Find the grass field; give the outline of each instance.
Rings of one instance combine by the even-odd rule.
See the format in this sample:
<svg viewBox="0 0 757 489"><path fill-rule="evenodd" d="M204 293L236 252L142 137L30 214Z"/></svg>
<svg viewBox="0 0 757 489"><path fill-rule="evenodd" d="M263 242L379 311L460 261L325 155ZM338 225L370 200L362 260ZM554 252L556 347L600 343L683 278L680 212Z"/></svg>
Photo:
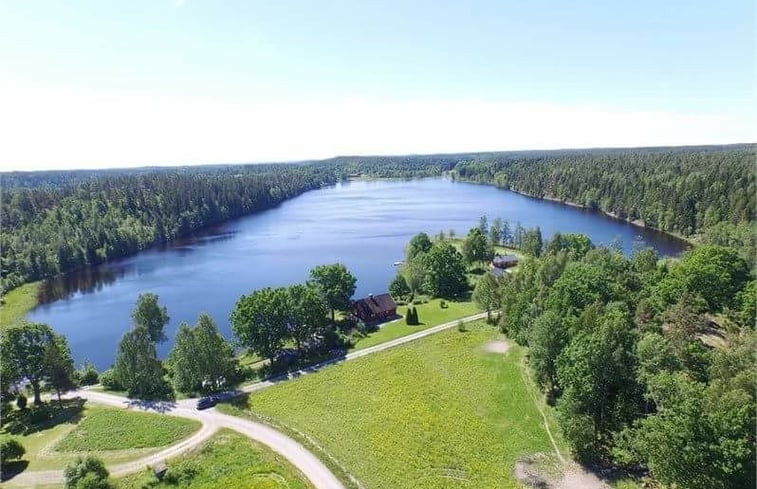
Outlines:
<svg viewBox="0 0 757 489"><path fill-rule="evenodd" d="M23 458L26 471L64 468L65 464L88 450L109 464L125 462L139 458L154 452L187 436L199 429L200 424L194 421L153 414L93 406L89 407L76 407L71 400L65 411L56 418L35 426L25 435L15 435L26 449L26 453Z"/></svg>
<svg viewBox="0 0 757 489"><path fill-rule="evenodd" d="M222 430L195 451L189 454L168 462L168 471L162 482L158 482L150 472L137 474L117 480L116 487L124 489L140 489L144 487L159 488L206 489L225 488L266 489L304 489L312 487L301 474L284 459L270 450L241 435L228 430Z"/></svg>
<svg viewBox="0 0 757 489"><path fill-rule="evenodd" d="M24 318L27 313L37 305L37 296L39 287L42 282L35 282L22 285L12 290L5 294L2 300L2 305L0 305L0 326L6 326L14 324Z"/></svg>
<svg viewBox="0 0 757 489"><path fill-rule="evenodd" d="M76 452L158 447L170 445L190 435L201 427L198 421L152 413L94 407L87 409L86 415L79 424L59 442L55 449L62 452Z"/></svg>
<svg viewBox="0 0 757 489"><path fill-rule="evenodd" d="M478 307L472 302L456 302L446 301L447 308L440 307L440 299L434 299L424 304L416 305L420 324L411 326L406 324L404 318L407 312L407 306L399 306L397 312L404 317L384 325L380 329L361 339L356 343L353 349L358 350L370 347L387 341L414 333L422 330L479 312Z"/></svg>
<svg viewBox="0 0 757 489"><path fill-rule="evenodd" d="M484 345L500 337L493 329L481 323L468 326L468 332L449 330L413 343L343 364L332 366L252 395L239 406L221 405L219 409L239 415L258 416L293 433L303 433L367 487L416 488L498 488L521 487L513 476L514 463L520 456L537 452L550 453L552 448L533 398L521 369L522 350L514 344L506 354L485 352Z"/></svg>

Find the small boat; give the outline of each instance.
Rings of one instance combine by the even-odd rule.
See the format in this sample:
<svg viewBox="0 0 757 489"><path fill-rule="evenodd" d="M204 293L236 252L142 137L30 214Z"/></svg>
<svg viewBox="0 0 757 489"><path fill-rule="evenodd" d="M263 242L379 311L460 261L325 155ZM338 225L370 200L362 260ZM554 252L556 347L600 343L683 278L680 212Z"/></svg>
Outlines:
<svg viewBox="0 0 757 489"><path fill-rule="evenodd" d="M404 264L404 261L396 261L392 264L395 266L400 266Z"/></svg>

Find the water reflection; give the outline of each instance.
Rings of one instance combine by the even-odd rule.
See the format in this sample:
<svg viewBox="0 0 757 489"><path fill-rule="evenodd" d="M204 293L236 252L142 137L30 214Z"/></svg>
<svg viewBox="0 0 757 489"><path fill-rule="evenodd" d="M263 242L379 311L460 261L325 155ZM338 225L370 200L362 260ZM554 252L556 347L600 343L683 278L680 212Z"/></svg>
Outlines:
<svg viewBox="0 0 757 489"><path fill-rule="evenodd" d="M109 264L100 266L90 267L72 272L43 282L38 291L38 301L41 306L58 300L67 299L79 293L87 294L100 291L107 285L111 284L136 268L133 264L125 264L120 266L115 264Z"/></svg>
<svg viewBox="0 0 757 489"><path fill-rule="evenodd" d="M89 294L101 291L105 286L109 285L126 276L149 272L153 268L135 260L135 256L97 265L83 268L44 281L38 291L37 301L39 305L45 305L61 300L68 299L78 294ZM223 231L223 225L210 227L174 241L155 246L152 250L173 253L180 256L191 253L200 247L229 240L233 238L236 233L232 231Z"/></svg>

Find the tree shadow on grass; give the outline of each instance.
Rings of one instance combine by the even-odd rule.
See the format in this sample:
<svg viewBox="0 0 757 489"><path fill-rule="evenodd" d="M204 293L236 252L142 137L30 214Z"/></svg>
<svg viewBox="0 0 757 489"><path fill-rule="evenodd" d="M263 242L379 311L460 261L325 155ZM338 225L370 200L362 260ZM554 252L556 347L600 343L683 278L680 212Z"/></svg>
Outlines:
<svg viewBox="0 0 757 489"><path fill-rule="evenodd" d="M148 400L130 399L125 402L128 407L135 408L145 411L154 411L160 413L164 413L172 411L177 406L176 402L171 400L167 401L161 400Z"/></svg>
<svg viewBox="0 0 757 489"><path fill-rule="evenodd" d="M21 473L28 467L30 461L24 460L20 460L18 461L10 462L3 464L0 470L0 481L4 482L9 480Z"/></svg>
<svg viewBox="0 0 757 489"><path fill-rule="evenodd" d="M60 403L57 401L52 401L36 407L31 407L13 412L9 415L4 427L4 432L14 435L28 435L52 428L60 424L66 423L75 424L81 420L82 414L86 400L79 398L63 399Z"/></svg>

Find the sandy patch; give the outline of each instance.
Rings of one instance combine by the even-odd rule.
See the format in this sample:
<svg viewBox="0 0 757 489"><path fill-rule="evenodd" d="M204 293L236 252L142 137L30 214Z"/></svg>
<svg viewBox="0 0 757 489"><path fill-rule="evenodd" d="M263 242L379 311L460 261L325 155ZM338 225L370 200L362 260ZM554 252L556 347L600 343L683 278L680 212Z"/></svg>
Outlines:
<svg viewBox="0 0 757 489"><path fill-rule="evenodd" d="M488 352L495 353L503 354L507 352L510 348L510 343L506 341L502 340L498 340L489 343L484 346L484 350Z"/></svg>
<svg viewBox="0 0 757 489"><path fill-rule="evenodd" d="M541 454L524 457L516 462L514 472L515 477L528 488L537 489L609 489L609 486L598 477L574 462L567 465L560 464L554 465L554 460Z"/></svg>

